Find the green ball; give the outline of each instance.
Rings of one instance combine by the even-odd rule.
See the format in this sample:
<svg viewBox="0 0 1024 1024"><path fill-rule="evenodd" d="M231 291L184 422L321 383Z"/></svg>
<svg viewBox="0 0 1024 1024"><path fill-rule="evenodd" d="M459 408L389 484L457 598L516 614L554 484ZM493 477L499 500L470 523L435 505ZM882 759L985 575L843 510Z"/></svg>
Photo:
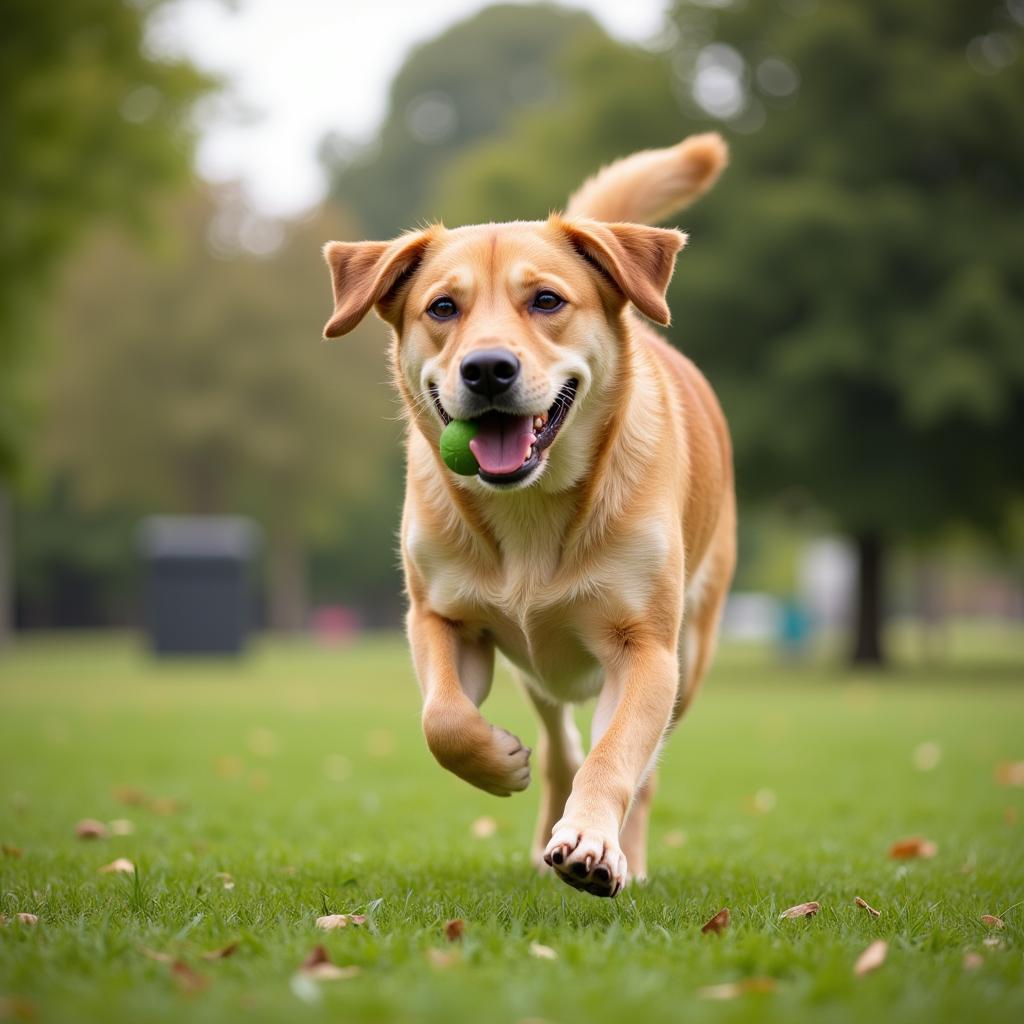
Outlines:
<svg viewBox="0 0 1024 1024"><path fill-rule="evenodd" d="M471 476L477 473L479 465L469 446L469 442L477 434L478 426L471 421L453 420L445 427L440 439L440 453L445 463L454 473L465 476Z"/></svg>

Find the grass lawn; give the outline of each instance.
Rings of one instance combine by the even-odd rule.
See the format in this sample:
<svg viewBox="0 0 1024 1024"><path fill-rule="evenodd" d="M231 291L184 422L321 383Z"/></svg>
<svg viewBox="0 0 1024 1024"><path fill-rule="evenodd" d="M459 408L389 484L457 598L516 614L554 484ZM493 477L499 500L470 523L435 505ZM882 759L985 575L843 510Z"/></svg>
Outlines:
<svg viewBox="0 0 1024 1024"><path fill-rule="evenodd" d="M38 914L38 923L0 926L0 1017L33 1014L40 1021L488 1021L836 1021L1024 1021L1024 789L997 781L997 764L1024 759L1024 645L988 660L985 643L949 668L911 667L876 679L818 666L784 667L758 652L728 648L667 751L653 818L651 881L611 901L595 899L532 871L526 853L537 800L533 790L503 801L472 790L434 765L420 738L416 689L401 638L385 636L339 652L267 642L238 664L212 661L154 663L130 639L25 640L0 659L0 914ZM507 678L500 678L486 710L492 721L533 738L531 715ZM318 942L354 977L316 983L295 971ZM774 988L716 1002L700 989L746 978L775 978ZM74 837L82 818L130 819L134 832L86 841ZM932 859L891 860L889 845L916 834L939 847ZM856 978L853 962L878 937L889 942L888 960L875 972ZM366 924L325 933L314 926L324 912L366 914ZM781 910L810 899L822 904L814 919L779 920ZM700 926L724 906L733 922L724 935L701 935ZM176 956L201 977L181 976L143 950ZM466 921L462 943L447 944L442 925L454 917ZM137 864L138 875L97 872L119 856ZM208 962L200 954L239 941L232 957ZM1002 915L1006 928L989 932L982 914ZM855 895L882 911L877 920L853 904ZM494 835L479 837L473 823L493 818ZM553 960L530 953L533 943L551 948ZM980 954L980 965L964 968L967 952Z"/></svg>

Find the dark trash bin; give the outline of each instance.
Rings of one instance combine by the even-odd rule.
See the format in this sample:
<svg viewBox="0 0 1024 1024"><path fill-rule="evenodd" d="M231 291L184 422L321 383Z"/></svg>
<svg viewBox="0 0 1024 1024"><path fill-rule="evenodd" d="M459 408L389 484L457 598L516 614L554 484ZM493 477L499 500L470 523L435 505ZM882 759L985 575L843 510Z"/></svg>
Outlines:
<svg viewBox="0 0 1024 1024"><path fill-rule="evenodd" d="M152 516L142 523L141 544L146 567L145 620L150 646L157 654L238 654L244 648L253 617L254 596L252 563L259 543L259 529L250 521L240 517L188 517Z"/></svg>

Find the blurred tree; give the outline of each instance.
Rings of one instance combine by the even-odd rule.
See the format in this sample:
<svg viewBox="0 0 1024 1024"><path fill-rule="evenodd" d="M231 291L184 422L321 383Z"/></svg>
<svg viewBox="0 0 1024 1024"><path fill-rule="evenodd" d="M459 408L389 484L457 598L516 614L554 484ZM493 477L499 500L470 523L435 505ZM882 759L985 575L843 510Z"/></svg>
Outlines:
<svg viewBox="0 0 1024 1024"><path fill-rule="evenodd" d="M13 475L28 434L29 410L23 394L23 362L40 333L40 315L51 294L55 269L94 219L110 214L140 223L152 190L182 177L189 166L191 106L211 85L186 63L154 58L143 45L148 22L163 0L84 0L53 4L8 0L3 7L3 30L0 36L0 222L4 226L0 235L0 643L7 626L5 510L10 502L3 488Z"/></svg>
<svg viewBox="0 0 1024 1024"><path fill-rule="evenodd" d="M175 249L161 261L144 261L120 236L101 239L77 269L60 308L59 336L47 375L43 458L54 474L71 482L76 498L88 507L129 507L139 512L202 513L249 512L266 531L271 623L289 630L305 624L308 544L328 533L342 533L366 504L375 509L377 544L397 526L397 511L385 508L391 479L400 479L399 430L369 429L366 423L394 414L386 381L384 331L369 322L359 337L326 346L317 339L330 305L328 276L318 252L324 239L351 234L337 214L325 214L295 226L286 245L271 259L237 253L228 259L214 254L206 241L209 229L215 249L225 242L225 222L240 212L228 205L210 224L211 204L194 198L172 212L181 229ZM242 217L227 234L258 241L270 227ZM366 538L349 537L355 547Z"/></svg>
<svg viewBox="0 0 1024 1024"><path fill-rule="evenodd" d="M741 496L764 499L784 493L822 505L855 540L861 565L852 658L859 663L882 662L883 582L887 547L898 538L926 536L959 521L996 532L1014 496L1024 493L1024 234L1008 211L1021 208L1024 140L1018 124L1024 62L1019 56L1024 4L957 0L938 9L924 0L749 3L677 2L672 17L677 39L669 61L606 41L578 49L569 64L568 87L561 103L518 119L503 139L464 153L441 179L442 205L464 220L543 215L601 160L643 146L662 144L714 123L732 130L733 166L713 194L682 217L693 239L671 288L677 339L713 379L733 426Z"/></svg>
<svg viewBox="0 0 1024 1024"><path fill-rule="evenodd" d="M322 154L332 176L332 195L359 216L367 237L387 238L436 215L434 206L436 177L455 155L480 139L498 137L523 110L538 109L558 99L564 87L556 58L571 38L600 31L590 15L549 4L524 6L503 4L489 7L413 51L392 83L387 117L372 147L354 156L339 138L325 140Z"/></svg>
<svg viewBox="0 0 1024 1024"><path fill-rule="evenodd" d="M1024 494L1024 234L1006 211L1020 208L1024 193L1024 135L1019 130L1024 4L960 0L937 7L922 0L827 3L787 2L709 7L683 1L674 8L680 43L674 64L692 97L742 130L734 143L734 170L715 199L714 227L697 235L700 257L684 263L672 296L692 354L711 371L731 415L744 491L757 497L797 488L828 510L857 543L860 570L852 659L864 663L882 662L883 583L888 546L896 539L927 536L961 521L994 533L1006 524L1012 496Z"/></svg>

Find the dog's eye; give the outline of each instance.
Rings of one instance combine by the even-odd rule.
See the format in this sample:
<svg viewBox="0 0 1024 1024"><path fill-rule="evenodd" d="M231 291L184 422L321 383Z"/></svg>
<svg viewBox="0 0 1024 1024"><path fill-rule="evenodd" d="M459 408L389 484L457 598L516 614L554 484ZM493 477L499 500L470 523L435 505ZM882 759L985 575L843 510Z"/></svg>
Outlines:
<svg viewBox="0 0 1024 1024"><path fill-rule="evenodd" d="M436 319L441 320L449 319L453 317L458 313L458 309L454 301L450 297L444 296L435 300L430 305L427 310L430 315Z"/></svg>
<svg viewBox="0 0 1024 1024"><path fill-rule="evenodd" d="M559 309L565 304L565 300L556 293L550 290L545 289L538 292L533 301L533 308L545 312L553 312Z"/></svg>

